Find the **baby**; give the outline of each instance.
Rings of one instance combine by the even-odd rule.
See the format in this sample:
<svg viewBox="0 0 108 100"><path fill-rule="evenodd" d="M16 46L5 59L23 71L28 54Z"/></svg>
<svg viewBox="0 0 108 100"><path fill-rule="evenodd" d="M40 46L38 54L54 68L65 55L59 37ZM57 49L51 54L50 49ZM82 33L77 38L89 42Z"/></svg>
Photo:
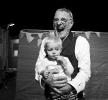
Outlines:
<svg viewBox="0 0 108 100"><path fill-rule="evenodd" d="M50 37L46 37L46 42L44 44L44 51L46 55L43 59L40 59L42 60L38 62L36 66L36 70L38 74L39 77L38 78L39 81L41 76L42 79L42 77L46 79L47 79L48 75L50 74L52 70L57 70L59 73L53 75L53 79L54 78L61 76L66 76L68 81L71 80L71 76L74 70L74 69L68 58L66 57L61 56L60 54L62 50L62 40L58 37L52 37L48 36ZM55 91L60 93L60 92L57 88L53 88Z"/></svg>

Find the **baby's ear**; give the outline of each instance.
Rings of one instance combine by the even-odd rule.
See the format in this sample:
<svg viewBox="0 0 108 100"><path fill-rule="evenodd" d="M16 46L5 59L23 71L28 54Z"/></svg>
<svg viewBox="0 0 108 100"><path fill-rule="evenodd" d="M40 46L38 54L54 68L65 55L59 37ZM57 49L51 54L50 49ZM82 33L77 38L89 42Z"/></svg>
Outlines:
<svg viewBox="0 0 108 100"><path fill-rule="evenodd" d="M60 50L62 53L62 48L63 50L62 46Z"/></svg>

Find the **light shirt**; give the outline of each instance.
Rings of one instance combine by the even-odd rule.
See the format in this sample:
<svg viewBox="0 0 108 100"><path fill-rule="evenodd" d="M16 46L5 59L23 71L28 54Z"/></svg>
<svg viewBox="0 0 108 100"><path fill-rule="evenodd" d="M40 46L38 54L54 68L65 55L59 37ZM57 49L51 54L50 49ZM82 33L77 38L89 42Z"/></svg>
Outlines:
<svg viewBox="0 0 108 100"><path fill-rule="evenodd" d="M87 39L81 36L78 36L77 41L76 39L75 50L75 55L78 61L78 65L79 71L77 75L76 75L74 79L71 80L73 81L68 82L76 89L77 93L78 93L83 90L85 89L86 81L87 83L91 75L91 71L90 64L91 66L90 53L90 46L87 40L85 40Z"/></svg>

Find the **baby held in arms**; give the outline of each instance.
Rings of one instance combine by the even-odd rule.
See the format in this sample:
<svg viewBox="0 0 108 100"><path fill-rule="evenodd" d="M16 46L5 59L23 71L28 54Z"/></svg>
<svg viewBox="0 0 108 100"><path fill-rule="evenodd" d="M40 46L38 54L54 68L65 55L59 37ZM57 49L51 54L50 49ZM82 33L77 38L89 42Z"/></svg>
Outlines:
<svg viewBox="0 0 108 100"><path fill-rule="evenodd" d="M68 58L60 55L62 50L62 41L59 37L53 36L54 37L50 36L48 37L46 37L44 43L44 47L45 57L44 57L39 61L38 62L36 65L36 71L38 75L38 76L37 80L39 81L41 86L42 86L41 83L41 78L47 79L49 74L54 70L56 70L59 72L54 74L53 73L53 78L55 78L61 76L66 76L67 78L67 82L71 80L71 76L74 70L74 69L71 63ZM53 90L59 93L60 93L59 89L52 87L51 87Z"/></svg>

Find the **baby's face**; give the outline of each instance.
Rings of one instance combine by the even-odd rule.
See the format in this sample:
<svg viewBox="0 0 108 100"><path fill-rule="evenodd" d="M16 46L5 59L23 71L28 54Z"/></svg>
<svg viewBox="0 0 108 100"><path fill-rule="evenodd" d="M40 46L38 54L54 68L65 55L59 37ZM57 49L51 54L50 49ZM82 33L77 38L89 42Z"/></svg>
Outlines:
<svg viewBox="0 0 108 100"><path fill-rule="evenodd" d="M61 46L55 43L48 43L47 46L47 53L50 58L55 59L56 59L56 56L59 56L61 52Z"/></svg>

